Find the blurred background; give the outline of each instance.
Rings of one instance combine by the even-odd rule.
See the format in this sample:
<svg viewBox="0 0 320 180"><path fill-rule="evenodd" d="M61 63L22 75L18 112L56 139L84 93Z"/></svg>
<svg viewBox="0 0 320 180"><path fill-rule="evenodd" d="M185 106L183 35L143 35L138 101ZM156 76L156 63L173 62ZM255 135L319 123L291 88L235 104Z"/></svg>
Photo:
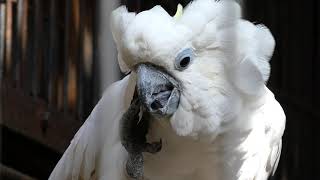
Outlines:
<svg viewBox="0 0 320 180"><path fill-rule="evenodd" d="M100 97L106 86L124 76L120 73L116 60L116 52L109 27L110 12L121 4L127 5L130 11L139 12L150 8L157 4L161 5L173 16L178 3L185 5L191 0L35 0L0 0L0 138L0 179L16 180L21 179L47 179L50 173L68 145L74 134L85 120ZM276 50L271 62L272 70L268 86L274 93L286 112L287 122L280 165L273 180L315 180L320 179L320 132L318 128L320 117L320 2L316 0L301 1L295 0L245 0L239 1L243 7L244 18L256 23L262 23L269 27L274 35L277 43Z"/></svg>

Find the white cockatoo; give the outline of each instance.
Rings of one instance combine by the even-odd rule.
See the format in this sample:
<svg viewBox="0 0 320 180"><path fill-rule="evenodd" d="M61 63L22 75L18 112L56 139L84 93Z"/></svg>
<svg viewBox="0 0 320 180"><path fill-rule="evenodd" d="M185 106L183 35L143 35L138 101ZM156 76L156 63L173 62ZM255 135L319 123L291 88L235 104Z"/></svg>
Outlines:
<svg viewBox="0 0 320 180"><path fill-rule="evenodd" d="M274 173L280 156L282 137L285 126L285 116L283 110L272 93L265 85L270 73L269 61L273 53L275 42L269 30L264 25L255 25L241 18L241 7L233 0L195 0L183 10L179 7L176 15L172 17L160 6L138 13L128 12L125 6L120 7L112 13L111 24L113 34L118 50L118 60L122 71L128 73L126 77L110 86L74 138L50 176L50 180L83 179L126 180L130 179L167 180L265 180Z"/></svg>

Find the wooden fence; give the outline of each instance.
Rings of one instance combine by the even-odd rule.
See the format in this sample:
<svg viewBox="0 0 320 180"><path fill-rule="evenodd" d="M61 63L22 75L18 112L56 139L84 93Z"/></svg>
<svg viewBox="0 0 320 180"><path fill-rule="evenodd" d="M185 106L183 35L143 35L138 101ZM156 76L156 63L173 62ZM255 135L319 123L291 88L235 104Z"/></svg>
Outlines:
<svg viewBox="0 0 320 180"><path fill-rule="evenodd" d="M94 31L95 15L95 1L77 0L0 0L0 64L1 120L2 137L3 142L2 153L2 163L44 180L56 163L61 153L65 150L74 134L91 111L95 103L95 96L99 96L99 84L98 77L99 69L94 55L95 43ZM33 143L25 144L30 140L43 144L43 153L53 151L54 160L50 159L40 159L41 154L33 154L29 148ZM20 134L22 138L27 138L27 140L10 141L16 137L15 133ZM25 153L19 153L18 148L26 148ZM34 152L40 152L38 147ZM21 162L30 161L27 163Z"/></svg>

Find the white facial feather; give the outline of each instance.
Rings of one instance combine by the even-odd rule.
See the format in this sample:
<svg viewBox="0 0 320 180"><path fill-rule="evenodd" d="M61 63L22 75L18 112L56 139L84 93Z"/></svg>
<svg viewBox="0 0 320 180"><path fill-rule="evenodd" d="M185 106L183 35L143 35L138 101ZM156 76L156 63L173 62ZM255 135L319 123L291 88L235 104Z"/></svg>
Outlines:
<svg viewBox="0 0 320 180"><path fill-rule="evenodd" d="M274 40L268 29L261 25L256 26L251 23L241 19L241 10L238 4L231 0L218 1L208 0L199 0L190 4L185 10L181 18L177 19L172 17L159 6L137 14L129 13L123 6L113 12L113 32L119 53L119 63L124 71L131 70L135 64L146 62L163 67L182 83L183 88L178 109L170 121L173 128L178 135L210 135L214 137L225 129L223 125L232 120L241 109L242 95L258 97L264 92L264 84L269 76L269 60L273 52ZM185 71L179 71L174 68L174 60L178 53L187 48L194 48L195 58L192 64Z"/></svg>

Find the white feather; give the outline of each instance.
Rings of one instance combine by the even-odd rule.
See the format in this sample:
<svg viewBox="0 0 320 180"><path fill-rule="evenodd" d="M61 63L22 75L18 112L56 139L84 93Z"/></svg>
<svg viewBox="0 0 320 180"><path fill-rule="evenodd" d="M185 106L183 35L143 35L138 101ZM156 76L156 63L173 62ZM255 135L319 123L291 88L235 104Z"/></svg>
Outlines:
<svg viewBox="0 0 320 180"><path fill-rule="evenodd" d="M128 13L127 9L125 6L121 6L123 7L120 7L114 11L113 10L111 21L111 28L113 36L117 46L118 51L122 49L122 47L120 46L122 42L122 36L125 30L125 27L127 27L135 17L135 13ZM121 53L120 51L118 54L118 60L120 68L122 72L127 72L131 71L129 69L123 60Z"/></svg>
<svg viewBox="0 0 320 180"><path fill-rule="evenodd" d="M56 180L83 179L119 179L125 178L122 167L126 157L126 153L120 142L119 134L119 122L122 115L128 107L132 98L135 85L134 75L130 75L109 87L86 121L77 133L52 173L49 179Z"/></svg>

